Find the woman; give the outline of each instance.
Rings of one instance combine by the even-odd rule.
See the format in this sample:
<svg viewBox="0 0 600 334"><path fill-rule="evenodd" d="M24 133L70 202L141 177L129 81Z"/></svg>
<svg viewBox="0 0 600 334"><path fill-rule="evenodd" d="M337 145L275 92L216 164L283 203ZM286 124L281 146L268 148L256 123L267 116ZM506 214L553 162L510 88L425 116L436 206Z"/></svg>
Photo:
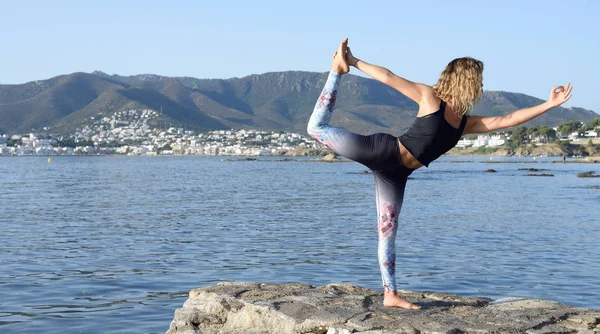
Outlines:
<svg viewBox="0 0 600 334"><path fill-rule="evenodd" d="M449 150L466 134L487 132L515 126L526 122L567 101L571 96L572 85L552 87L549 100L537 106L522 109L505 116L490 117L470 116L473 104L480 99L483 91L482 75L484 63L469 57L452 60L443 71L437 83L433 86L411 82L392 73L388 69L367 63L353 56L348 46L347 37L334 54L332 69L309 121L307 130L310 135L338 154L365 165L372 171L375 181L378 222L378 256L384 290L384 306L417 309L421 308L398 296L395 277L395 241L398 224L398 216L402 205L405 186L408 176L415 170L430 163ZM350 66L357 68L371 77L397 90L418 104L419 108L416 120L408 130L398 138L388 134L380 133L364 136L328 125L335 102L340 77L350 71Z"/></svg>

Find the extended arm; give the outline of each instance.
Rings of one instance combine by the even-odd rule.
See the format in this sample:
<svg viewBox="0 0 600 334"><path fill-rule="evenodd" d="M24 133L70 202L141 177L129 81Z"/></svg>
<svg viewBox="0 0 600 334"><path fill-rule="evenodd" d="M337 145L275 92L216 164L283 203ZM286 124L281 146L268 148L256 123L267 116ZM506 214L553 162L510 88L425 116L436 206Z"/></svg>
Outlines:
<svg viewBox="0 0 600 334"><path fill-rule="evenodd" d="M555 107L559 106L568 100L571 96L572 87L569 82L566 87L562 86L553 87L548 101L533 107L524 108L504 116L489 117L471 116L468 119L467 124L463 133L465 135L471 133L483 133L516 126L526 122L542 114Z"/></svg>
<svg viewBox="0 0 600 334"><path fill-rule="evenodd" d="M346 55L349 65L354 67L376 80L381 82L395 89L415 102L421 104L424 94L427 89L432 89L428 86L423 84L413 82L396 75L386 68L368 63L353 56L349 48L348 49Z"/></svg>

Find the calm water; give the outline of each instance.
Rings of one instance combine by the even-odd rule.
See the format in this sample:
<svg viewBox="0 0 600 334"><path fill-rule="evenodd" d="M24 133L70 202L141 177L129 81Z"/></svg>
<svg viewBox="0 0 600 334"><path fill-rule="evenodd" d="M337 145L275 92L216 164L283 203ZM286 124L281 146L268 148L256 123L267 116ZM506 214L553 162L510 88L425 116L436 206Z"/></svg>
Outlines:
<svg viewBox="0 0 600 334"><path fill-rule="evenodd" d="M321 285L336 282L350 283L381 290L377 260L375 206L372 176L359 174L365 168L356 163L323 163L260 161L227 162L220 158L194 157L55 157L50 164L45 157L0 158L0 333L165 333L176 309L182 305L190 289L225 281L305 282ZM468 296L503 297L520 296L555 300L577 306L600 309L600 179L576 178L577 172L593 170L600 174L600 165L548 163L552 159L493 159L518 163L489 163L488 159L446 157L429 168L415 172L409 182L402 212L398 242L398 280L400 289L442 291ZM528 177L518 168L548 168L556 177ZM487 168L497 169L498 173L483 173Z"/></svg>

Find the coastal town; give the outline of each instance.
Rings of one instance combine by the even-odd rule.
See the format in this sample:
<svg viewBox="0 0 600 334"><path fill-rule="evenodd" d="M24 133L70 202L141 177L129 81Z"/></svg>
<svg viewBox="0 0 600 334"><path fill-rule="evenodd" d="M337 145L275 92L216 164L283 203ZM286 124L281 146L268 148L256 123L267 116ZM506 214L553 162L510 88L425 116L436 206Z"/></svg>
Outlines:
<svg viewBox="0 0 600 334"><path fill-rule="evenodd" d="M132 155L203 155L210 156L227 155L250 156L281 154L289 150L301 148L309 149L322 147L314 139L295 133L253 130L217 130L199 133L179 127L151 126L150 123L159 124L160 114L152 110L129 110L115 113L112 117L90 118L91 124L83 127L70 136L54 136L43 132L37 133L5 135L0 133L0 155L24 156L31 155L100 155L109 154Z"/></svg>
<svg viewBox="0 0 600 334"><path fill-rule="evenodd" d="M0 134L0 155L17 156L40 155L103 155L108 154L131 155L192 155L219 156L223 155L242 156L279 155L292 150L319 149L324 147L313 139L297 133L289 133L281 131L265 131L249 129L229 130L216 130L199 133L179 127L167 127L165 122L161 122L160 112L152 110L128 110L116 112L111 117L91 117L88 124L76 130L71 136L55 136L49 133L49 129L45 128L41 131L24 134ZM582 145L592 139L594 143L600 143L599 129L571 120L572 124L568 127L560 127L539 129L524 134L530 143L541 145L553 140L562 140ZM510 142L512 131L491 134L466 136L458 142L457 148L500 147ZM572 129L574 123L577 129Z"/></svg>

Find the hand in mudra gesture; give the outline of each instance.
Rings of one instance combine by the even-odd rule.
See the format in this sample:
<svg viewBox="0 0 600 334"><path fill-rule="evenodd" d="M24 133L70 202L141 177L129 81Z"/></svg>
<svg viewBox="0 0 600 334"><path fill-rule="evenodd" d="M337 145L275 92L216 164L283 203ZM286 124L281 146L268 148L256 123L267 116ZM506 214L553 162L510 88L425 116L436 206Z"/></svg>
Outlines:
<svg viewBox="0 0 600 334"><path fill-rule="evenodd" d="M571 98L572 94L571 95L572 87L570 83L569 83L565 86L557 86L553 87L549 97L548 102L553 106L551 107L555 107L559 106L564 103Z"/></svg>

